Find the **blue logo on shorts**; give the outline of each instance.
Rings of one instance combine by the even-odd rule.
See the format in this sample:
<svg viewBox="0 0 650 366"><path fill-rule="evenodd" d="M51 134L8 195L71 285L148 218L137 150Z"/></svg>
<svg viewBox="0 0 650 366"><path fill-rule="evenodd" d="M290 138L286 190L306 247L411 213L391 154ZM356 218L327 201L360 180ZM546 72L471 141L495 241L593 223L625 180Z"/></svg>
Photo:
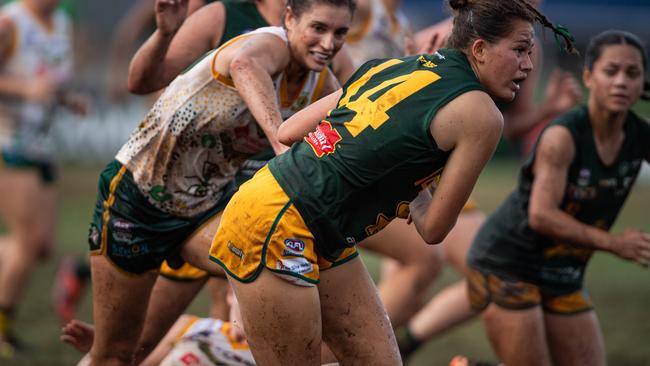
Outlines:
<svg viewBox="0 0 650 366"><path fill-rule="evenodd" d="M283 254L284 255L289 255L302 256L305 248L305 243L302 241L298 239L294 238L285 239L284 243L286 248L286 249Z"/></svg>

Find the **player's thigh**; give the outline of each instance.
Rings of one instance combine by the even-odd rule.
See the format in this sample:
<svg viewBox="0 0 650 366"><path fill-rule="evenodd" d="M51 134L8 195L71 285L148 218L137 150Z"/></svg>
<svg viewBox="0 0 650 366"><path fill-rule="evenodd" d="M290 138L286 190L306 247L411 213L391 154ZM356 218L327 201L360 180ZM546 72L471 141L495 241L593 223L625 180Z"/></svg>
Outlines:
<svg viewBox="0 0 650 366"><path fill-rule="evenodd" d="M185 242L181 250L181 256L189 263L213 275L219 275L223 277L224 273L220 266L209 260L209 255L210 247L219 226L221 219L222 213L220 212L214 215L199 227Z"/></svg>
<svg viewBox="0 0 650 366"><path fill-rule="evenodd" d="M93 300L93 316L95 327L95 336L92 351L93 364L101 364L111 359L118 359L124 362L130 362L136 347L136 343L140 334L144 320L150 292L156 278L156 274L152 272L146 272L141 275L126 274L120 270L105 256L96 255L91 257Z"/></svg>
<svg viewBox="0 0 650 366"><path fill-rule="evenodd" d="M458 218L456 224L441 244L442 249L444 250L446 261L453 266L460 273L465 275L466 271L466 260L467 254L476 234L485 220L485 214L477 209L473 209L466 211L462 211Z"/></svg>
<svg viewBox="0 0 650 366"><path fill-rule="evenodd" d="M321 329L320 303L317 286L299 286L292 283L266 269L262 269L258 276L251 282L245 283L229 277L230 282L239 304L245 332L256 362L260 365L320 365Z"/></svg>
<svg viewBox="0 0 650 366"><path fill-rule="evenodd" d="M541 306L536 306L531 308L515 310L504 308L492 302L483 312L482 316L486 332L495 351L503 362L507 365L551 366L551 362L545 335L544 319Z"/></svg>
<svg viewBox="0 0 650 366"><path fill-rule="evenodd" d="M342 264L323 271L318 286L321 302L323 329L323 337L341 364L374 365L395 365L401 363L391 324L379 298L377 290L360 258L356 257Z"/></svg>
<svg viewBox="0 0 650 366"><path fill-rule="evenodd" d="M3 168L0 172L0 206L0 214L5 225L11 230L17 230L20 235L29 233L29 228L33 226L37 220L38 210L38 200L36 196L39 192L41 182L37 171L33 169L11 169Z"/></svg>
<svg viewBox="0 0 650 366"><path fill-rule="evenodd" d="M603 366L606 364L604 348L604 343L600 326L596 315L593 310L570 315L566 314L555 314L546 312L545 317L546 329L550 350L554 365L560 366L583 365Z"/></svg>
<svg viewBox="0 0 650 366"><path fill-rule="evenodd" d="M417 263L430 268L439 264L438 257L433 248L425 242L418 233L414 225L408 225L404 219L394 219L380 232L367 238L359 243L359 247L369 250L395 260L400 264L404 265Z"/></svg>

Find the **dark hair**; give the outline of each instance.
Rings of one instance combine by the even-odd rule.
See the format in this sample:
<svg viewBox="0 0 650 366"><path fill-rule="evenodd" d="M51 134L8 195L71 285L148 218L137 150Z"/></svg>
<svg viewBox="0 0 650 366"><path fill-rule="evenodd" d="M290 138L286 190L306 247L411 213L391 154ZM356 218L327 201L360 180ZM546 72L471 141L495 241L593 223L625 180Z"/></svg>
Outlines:
<svg viewBox="0 0 650 366"><path fill-rule="evenodd" d="M532 23L538 22L543 26L551 29L556 35L561 36L564 40L566 52L574 53L573 37L564 29L554 25L532 5L524 0L449 0L449 4L455 13L452 32L448 41L448 47L461 49L465 49L475 40L480 38L493 43L509 35L512 30L512 20L519 19Z"/></svg>
<svg viewBox="0 0 650 366"><path fill-rule="evenodd" d="M349 10L351 15L353 15L356 9L356 0L287 0L287 7L290 7L294 15L299 18L304 12L308 10L314 5L329 5L335 7L342 7L346 6Z"/></svg>
<svg viewBox="0 0 650 366"><path fill-rule="evenodd" d="M599 59L604 48L611 45L629 45L639 50L641 54L644 70L646 69L647 55L643 41L632 33L620 30L609 30L599 34L591 39L586 49L585 56L584 67L590 70L593 70L594 63Z"/></svg>
<svg viewBox="0 0 650 366"><path fill-rule="evenodd" d="M612 45L628 45L634 47L640 52L642 59L642 65L645 72L647 65L647 52L643 41L638 37L630 32L619 30L608 30L599 34L591 39L586 49L585 56L584 67L589 70L592 70L595 63L600 57L605 47ZM640 97L645 100L650 100L650 82L646 80L644 83L644 94Z"/></svg>

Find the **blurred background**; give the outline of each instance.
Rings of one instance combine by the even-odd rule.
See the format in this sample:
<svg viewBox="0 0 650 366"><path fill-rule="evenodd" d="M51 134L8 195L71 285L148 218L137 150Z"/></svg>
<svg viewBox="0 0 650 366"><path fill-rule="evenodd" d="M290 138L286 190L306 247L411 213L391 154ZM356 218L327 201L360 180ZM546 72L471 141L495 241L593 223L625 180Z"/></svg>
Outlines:
<svg viewBox="0 0 650 366"><path fill-rule="evenodd" d="M148 36L146 32L139 36L140 40L117 65L111 61L113 37L116 25L132 4L130 0L91 1L86 0L63 0L61 5L71 14L75 29L75 87L89 95L91 100L90 115L82 118L60 111L56 116L54 126L58 159L60 163L58 233L56 255L36 271L16 316L16 328L30 351L10 363L17 365L73 365L82 357L76 351L58 341L60 326L51 307L51 284L58 261L64 255L86 255L88 250L86 238L95 198L97 177L104 164L109 162L153 102L151 97L129 95L118 87L126 84L126 68L131 55ZM650 273L646 270L608 255L597 254L588 269L587 286L590 290L603 328L609 363L613 365L650 365L650 321L646 318L650 303ZM553 21L569 28L576 38L578 48L582 53L590 36L611 28L623 29L637 34L648 43L650 39L650 0L545 0L541 10ZM409 365L446 365L456 353L484 359L495 360L479 321L472 321L432 341L409 361ZM518 159L515 146L504 143L478 183L475 196L481 207L489 215L515 185L518 170ZM613 231L633 225L649 233L650 221L646 215L650 202L650 175L646 166ZM539 30L538 35L544 46L544 65L537 94L542 94L545 77L553 67L559 66L578 75L582 62L581 56L566 55L559 52L552 34ZM403 8L416 30L446 18L449 14L439 0L404 0ZM87 293L78 314L82 320L91 321L90 297ZM192 306L191 311L201 316L207 312L207 298L201 295ZM457 278L449 269L430 291L432 292ZM378 271L377 258L367 252L363 256L375 276ZM635 108L642 116L650 117L650 103L639 102ZM152 22L150 32L156 28Z"/></svg>

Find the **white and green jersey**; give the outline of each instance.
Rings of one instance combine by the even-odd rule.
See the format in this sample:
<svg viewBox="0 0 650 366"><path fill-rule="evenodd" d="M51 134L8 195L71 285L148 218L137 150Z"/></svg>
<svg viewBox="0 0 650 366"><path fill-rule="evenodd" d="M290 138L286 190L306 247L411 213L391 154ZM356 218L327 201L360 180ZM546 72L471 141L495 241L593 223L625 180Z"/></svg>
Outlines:
<svg viewBox="0 0 650 366"><path fill-rule="evenodd" d="M180 335L174 347L159 365L163 366L210 365L247 366L255 366L253 356L247 343L243 343L231 338L229 332L231 324L218 319L208 318L193 318L184 333Z"/></svg>
<svg viewBox="0 0 650 366"><path fill-rule="evenodd" d="M69 80L73 70L72 29L70 21L62 10L56 10L52 16L51 26L43 23L25 2L17 1L4 6L0 10L2 16L8 18L14 29L14 38L9 47L7 61L0 67L0 74L28 82L38 78L47 78L60 85ZM16 97L0 96L0 146L3 150L32 159L49 160L52 154L51 148L50 123L55 105L54 101L48 103L30 102Z"/></svg>
<svg viewBox="0 0 650 366"><path fill-rule="evenodd" d="M232 179L244 161L266 149L270 146L262 129L258 125L231 80L214 70L213 65L221 50L238 39L260 33L268 33L278 36L287 43L285 29L278 27L265 27L235 38L209 53L171 83L117 154L116 159L130 170L138 187L154 206L170 214L187 217L202 213L216 204L223 196L225 187ZM327 68L321 72L309 72L302 88L296 99L280 98L287 95L284 74L279 75L274 82L281 107L282 118L286 118L318 98L327 72Z"/></svg>

